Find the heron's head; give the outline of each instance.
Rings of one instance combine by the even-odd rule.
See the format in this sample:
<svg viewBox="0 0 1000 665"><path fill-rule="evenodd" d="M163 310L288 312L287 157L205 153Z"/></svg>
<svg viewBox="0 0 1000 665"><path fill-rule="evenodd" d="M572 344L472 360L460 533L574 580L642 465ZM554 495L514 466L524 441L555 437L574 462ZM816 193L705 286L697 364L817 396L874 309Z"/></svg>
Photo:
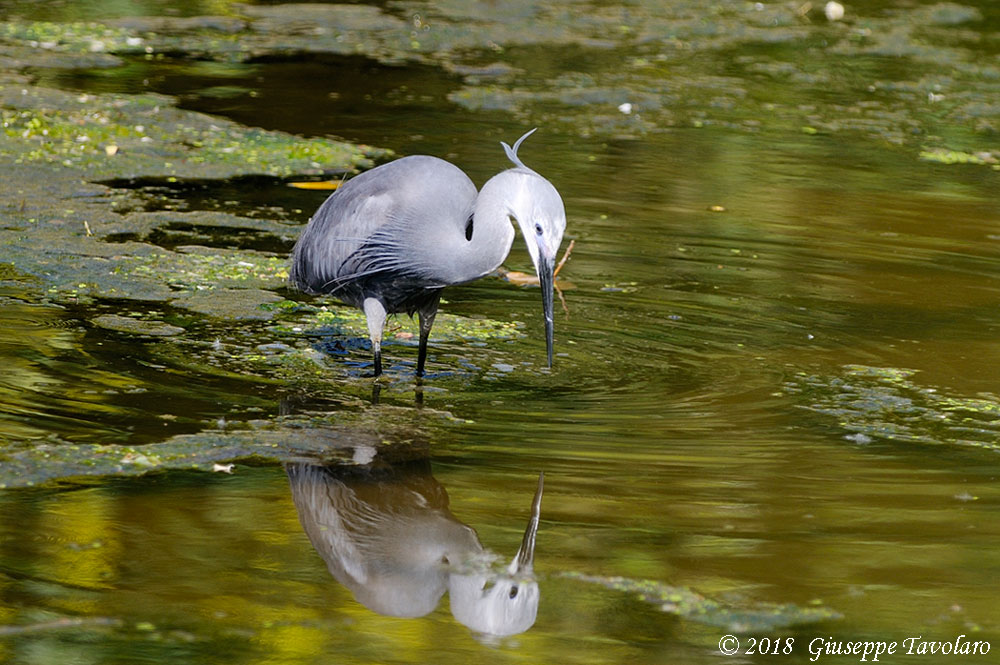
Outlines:
<svg viewBox="0 0 1000 665"><path fill-rule="evenodd" d="M519 227L524 238L542 289L546 334L548 365L552 366L553 352L553 296L554 274L557 254L566 226L566 216L562 199L555 187L545 178L525 165L516 154L523 141L536 130L532 129L517 140L513 147L501 142L508 157L516 166L495 176L484 187L482 192L492 199L500 201L509 219Z"/></svg>
<svg viewBox="0 0 1000 665"><path fill-rule="evenodd" d="M449 579L449 590L451 610L456 620L479 634L500 637L518 634L527 630L535 623L540 596L538 585L533 577L523 575L516 577L492 574L488 575L479 574L463 575L454 574Z"/></svg>
<svg viewBox="0 0 1000 665"><path fill-rule="evenodd" d="M453 573L449 580L449 591L452 613L458 621L481 634L496 636L507 636L524 632L535 623L540 594L533 570L533 561L544 480L544 474L540 474L537 487L532 504L531 515L519 549L512 561L503 571L490 570L478 569Z"/></svg>

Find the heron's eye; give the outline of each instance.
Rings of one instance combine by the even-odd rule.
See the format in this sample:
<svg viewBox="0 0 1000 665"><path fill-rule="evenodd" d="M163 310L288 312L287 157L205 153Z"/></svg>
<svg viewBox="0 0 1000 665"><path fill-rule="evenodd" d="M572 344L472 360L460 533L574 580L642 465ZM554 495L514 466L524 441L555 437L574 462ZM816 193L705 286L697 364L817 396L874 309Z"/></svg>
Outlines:
<svg viewBox="0 0 1000 665"><path fill-rule="evenodd" d="M509 598L512 599L516 598L518 594L518 587L517 585L513 585L510 590L509 593Z"/></svg>
<svg viewBox="0 0 1000 665"><path fill-rule="evenodd" d="M536 223L535 227L535 231L537 235L541 236L543 234L543 230L541 225L537 223Z"/></svg>
<svg viewBox="0 0 1000 665"><path fill-rule="evenodd" d="M465 236L468 242L472 240L474 221L472 216L470 216L466 223L465 232Z"/></svg>

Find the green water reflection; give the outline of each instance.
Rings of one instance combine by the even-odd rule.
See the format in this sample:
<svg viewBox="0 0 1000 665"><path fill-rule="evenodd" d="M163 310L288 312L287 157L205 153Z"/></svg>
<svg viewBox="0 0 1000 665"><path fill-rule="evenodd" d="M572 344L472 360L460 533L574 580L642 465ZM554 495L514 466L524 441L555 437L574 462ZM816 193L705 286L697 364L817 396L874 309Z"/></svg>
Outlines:
<svg viewBox="0 0 1000 665"><path fill-rule="evenodd" d="M0 436L6 460L37 445L170 446L187 434L221 446L264 428L260 445L241 447L233 474L186 471L166 461L141 478L74 477L0 492L0 661L15 663L219 663L412 662L717 663L722 635L795 638L794 663L810 662L809 640L979 639L1000 650L1000 487L1000 386L1000 250L998 172L988 163L961 165L919 158L924 147L998 154L996 101L974 95L995 85L997 14L987 2L967 21L960 6L919 3L920 31L838 35L839 27L800 22L773 44L755 38L714 48L712 25L695 6L670 2L671 11L691 13L665 61L648 60L656 43L646 32L611 44L577 41L578 22L565 42L486 50L469 59L512 67L524 75L465 74L427 64L380 63L369 54L223 64L133 57L108 72L35 72L45 83L76 89L173 93L186 106L285 131L343 136L404 152L447 155L480 183L503 165L498 141L515 139L528 123L543 125L521 152L526 163L550 179L563 195L576 248L565 270L567 312L557 313L555 368L546 373L537 294L491 278L446 292L445 313L521 323L517 335L477 342L451 338L431 343L428 380L418 392L412 378L413 347L396 341L379 407L370 405L365 346L346 343L324 366L324 385L238 362L261 344L289 341L258 321L231 323L141 301L52 302L26 276L5 269L0 314ZM481 546L509 557L518 548L538 472L547 478L535 562L540 598L535 625L515 637L487 640L456 621L445 600L420 618L393 618L370 610L332 576L302 528L283 463L313 460L320 442L358 463L389 454L408 434L423 474L457 523L472 526ZM663 588L748 614L777 606L791 625L746 631L747 624L723 627L655 595ZM133 313L187 329L179 339L137 336L96 326L95 315ZM296 224L325 194L308 192L253 206L261 218ZM896 28L908 5L874 2L844 29ZM647 115L619 112L613 86L651 101L657 76L663 102ZM336 68L346 91L338 98L317 83L293 103L275 104ZM640 29L624 8L601 4L588 21ZM548 94L571 81L600 90L595 102ZM183 243L213 241L203 226L174 226ZM937 113L926 99L939 83L957 104ZM864 53L823 52L823 39L864 46ZM217 208L233 197L230 183L204 199ZM199 3L189 14L231 11L229 3ZM523 270L530 262L517 242L507 266ZM953 88L931 56L956 64ZM876 86L866 107L844 96ZM341 429L322 430L307 421L316 412ZM741 655L727 663L773 662L773 657ZM670 75L690 82L691 107ZM280 252L281 228L260 248ZM667 19L646 7L649 31ZM768 3L761 16L795 14ZM841 616L814 623L810 610ZM848 663L858 659L832 655L819 662Z"/></svg>

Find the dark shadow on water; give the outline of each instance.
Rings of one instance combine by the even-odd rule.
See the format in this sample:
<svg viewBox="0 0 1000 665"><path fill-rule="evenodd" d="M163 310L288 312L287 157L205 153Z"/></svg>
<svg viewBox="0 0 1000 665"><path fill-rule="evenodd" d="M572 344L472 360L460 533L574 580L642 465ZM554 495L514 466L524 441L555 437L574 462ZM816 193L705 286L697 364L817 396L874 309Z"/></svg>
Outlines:
<svg viewBox="0 0 1000 665"><path fill-rule="evenodd" d="M290 247L291 243L268 233L249 229L231 228L173 222L156 228L146 234L129 232L110 234L103 239L109 243L122 243L135 241L150 243L169 250L174 250L179 247L194 245L213 248L247 250L276 253L282 253Z"/></svg>
<svg viewBox="0 0 1000 665"><path fill-rule="evenodd" d="M342 168L325 171L324 176L284 178L262 175L244 175L226 179L189 179L170 177L139 177L104 180L98 183L112 188L138 191L143 199L143 211L179 210L190 211L195 210L222 211L245 216L275 218L296 223L305 223L314 210L330 192L304 190L291 187L290 183L322 179L327 175L344 175Z"/></svg>
<svg viewBox="0 0 1000 665"><path fill-rule="evenodd" d="M45 70L32 72L43 85L92 93L159 93L176 97L180 108L221 116L249 126L279 130L307 136L334 136L348 140L384 145L388 143L372 128L398 128L400 117L430 119L445 112L440 101L460 85L459 77L430 66L411 63L387 64L359 55L294 53L261 57L247 62L221 64L190 59L180 52L175 57L152 61L139 57L124 57L125 65L113 68Z"/></svg>
<svg viewBox="0 0 1000 665"><path fill-rule="evenodd" d="M290 252L300 227L330 192L305 190L292 187L292 183L339 177L342 173L332 171L324 175L300 176L290 179L256 175L217 180L207 179L179 179L171 177L148 177L105 180L97 183L114 189L134 191L137 195L138 205L131 207L118 206L115 211L123 215L139 212L172 212L185 213L178 220L165 222L148 231L122 232L108 235L104 239L109 242L143 241L168 249L194 244L211 247L240 249L285 254ZM254 228L251 220L245 226L236 226L232 222L215 223L211 215L199 216L197 212L222 213L260 222L264 228Z"/></svg>

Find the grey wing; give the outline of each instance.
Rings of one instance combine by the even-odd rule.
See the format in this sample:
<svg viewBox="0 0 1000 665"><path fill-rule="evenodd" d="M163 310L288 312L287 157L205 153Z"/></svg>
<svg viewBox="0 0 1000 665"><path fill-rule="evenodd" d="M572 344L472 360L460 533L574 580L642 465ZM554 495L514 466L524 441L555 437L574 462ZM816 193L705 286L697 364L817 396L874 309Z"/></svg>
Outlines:
<svg viewBox="0 0 1000 665"><path fill-rule="evenodd" d="M328 568L335 578L353 591L368 582L367 558L364 544L357 541L352 524L357 509L354 493L322 467L301 463L294 463L286 466L293 498L302 525L311 543L327 564Z"/></svg>
<svg viewBox="0 0 1000 665"><path fill-rule="evenodd" d="M436 235L463 228L475 202L476 190L470 179L458 168L445 161L429 156L411 156L377 167L348 181L322 204L300 237L294 249L291 279L301 290L314 293L333 293L349 281L380 273L388 273L409 277L423 277L433 283L433 258L425 255Z"/></svg>
<svg viewBox="0 0 1000 665"><path fill-rule="evenodd" d="M411 547L420 550L419 545L406 541L407 527L420 526L378 501L371 503L327 468L303 463L290 463L286 467L293 499L302 525L311 543L326 563L331 574L354 595L357 600L374 611L391 616L421 617L435 608L446 589L445 573L436 555L429 563L409 555ZM402 526L404 537L399 537Z"/></svg>

